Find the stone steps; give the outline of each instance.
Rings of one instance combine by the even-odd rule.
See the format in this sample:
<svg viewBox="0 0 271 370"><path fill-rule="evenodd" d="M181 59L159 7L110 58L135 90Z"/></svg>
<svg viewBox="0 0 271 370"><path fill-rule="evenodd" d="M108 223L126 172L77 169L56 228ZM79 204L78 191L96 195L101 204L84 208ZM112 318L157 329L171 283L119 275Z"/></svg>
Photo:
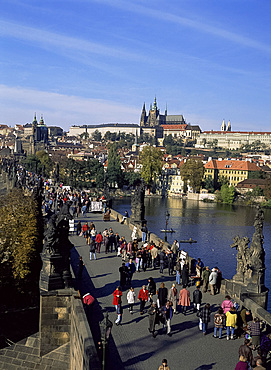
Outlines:
<svg viewBox="0 0 271 370"><path fill-rule="evenodd" d="M30 369L51 370L55 369L62 370L66 370L69 366L70 361L69 360L70 347L69 343L66 344L49 353L42 357L39 357L39 333L36 334L20 341L13 345L0 350L0 370L25 370Z"/></svg>

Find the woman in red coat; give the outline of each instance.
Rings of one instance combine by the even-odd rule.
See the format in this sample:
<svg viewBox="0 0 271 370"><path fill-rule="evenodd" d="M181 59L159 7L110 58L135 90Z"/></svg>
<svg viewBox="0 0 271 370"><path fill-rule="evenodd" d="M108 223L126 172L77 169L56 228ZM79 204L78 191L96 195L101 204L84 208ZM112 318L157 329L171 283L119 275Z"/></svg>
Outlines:
<svg viewBox="0 0 271 370"><path fill-rule="evenodd" d="M113 304L115 307L117 311L117 307L121 302L122 292L119 286L118 286L114 292L113 293Z"/></svg>
<svg viewBox="0 0 271 370"><path fill-rule="evenodd" d="M179 303L177 303L183 307L183 314L186 315L187 306L188 308L191 304L190 299L190 293L185 287L180 291L179 296Z"/></svg>
<svg viewBox="0 0 271 370"><path fill-rule="evenodd" d="M143 311L144 311L145 304L148 300L148 290L147 290L145 285L143 285L141 290L140 290L138 295L138 299L140 302L140 314L143 315Z"/></svg>

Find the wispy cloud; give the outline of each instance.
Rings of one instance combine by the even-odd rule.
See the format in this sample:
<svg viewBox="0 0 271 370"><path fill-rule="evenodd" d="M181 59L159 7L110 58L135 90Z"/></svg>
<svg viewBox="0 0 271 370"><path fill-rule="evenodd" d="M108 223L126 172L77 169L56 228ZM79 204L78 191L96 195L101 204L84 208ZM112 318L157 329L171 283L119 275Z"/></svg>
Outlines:
<svg viewBox="0 0 271 370"><path fill-rule="evenodd" d="M0 85L0 117L1 123L5 123L11 125L18 123L18 117L20 117L20 123L24 124L32 120L34 112L45 115L44 116L47 125L58 125L62 127L66 130L73 124L94 124L114 122L137 123L139 119L139 110L129 106L111 101L99 99L90 99L77 96L70 96L52 92L21 88L22 87L11 87L4 85Z"/></svg>
<svg viewBox="0 0 271 370"><path fill-rule="evenodd" d="M60 34L40 29L19 24L14 22L10 22L0 19L0 35L37 43L41 46L49 46L59 48L62 50L71 50L81 52L86 52L90 54L95 54L106 57L112 57L120 59L141 60L141 58L138 54L117 48L105 46L101 44L72 37L65 36Z"/></svg>
<svg viewBox="0 0 271 370"><path fill-rule="evenodd" d="M93 1L107 4L108 6L115 7L128 11L152 18L163 21L177 24L202 32L213 35L213 36L222 38L245 47L247 47L267 53L271 53L271 46L262 42L253 39L227 30L222 28L201 22L197 18L197 21L187 17L184 17L155 9L154 7L150 8L139 4L135 4L132 0L128 1L116 0L113 1L109 0L93 0Z"/></svg>

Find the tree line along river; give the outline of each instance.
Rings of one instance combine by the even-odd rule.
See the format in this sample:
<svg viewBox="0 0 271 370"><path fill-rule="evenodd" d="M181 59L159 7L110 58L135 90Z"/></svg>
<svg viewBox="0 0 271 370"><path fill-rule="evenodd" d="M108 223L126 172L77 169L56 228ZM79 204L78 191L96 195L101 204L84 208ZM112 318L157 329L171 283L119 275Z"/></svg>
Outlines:
<svg viewBox="0 0 271 370"><path fill-rule="evenodd" d="M256 212L255 208L239 206L235 206L212 203L208 203L178 199L179 198L145 198L145 215L148 229L163 239L165 234L160 231L166 227L165 215L167 210L170 215L168 223L168 229L172 228L176 232L168 235L168 242L172 244L175 239L180 240L186 240L190 238L197 241L197 243L191 244L182 244L184 250L186 250L190 256L196 258L200 257L205 265L212 267L217 266L221 269L224 278L231 278L236 272L236 250L230 247L236 235L242 236L248 236L251 241L254 231L254 220ZM266 268L266 273L265 284L271 291L271 250L270 246L271 236L271 210L267 208L264 212L265 217L263 230L264 236L264 247L266 254L265 262ZM113 200L113 209L123 214L127 210L131 215L130 198L123 198L122 200ZM271 312L271 299L269 296L268 311Z"/></svg>

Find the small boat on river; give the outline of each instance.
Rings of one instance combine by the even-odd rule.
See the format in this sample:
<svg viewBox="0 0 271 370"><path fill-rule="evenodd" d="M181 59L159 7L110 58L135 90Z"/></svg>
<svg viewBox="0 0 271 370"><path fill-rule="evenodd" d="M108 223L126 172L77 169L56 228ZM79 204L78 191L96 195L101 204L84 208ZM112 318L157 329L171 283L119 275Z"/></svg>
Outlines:
<svg viewBox="0 0 271 370"><path fill-rule="evenodd" d="M179 240L179 243L197 243L197 241L192 239L191 237L190 239L186 240Z"/></svg>

